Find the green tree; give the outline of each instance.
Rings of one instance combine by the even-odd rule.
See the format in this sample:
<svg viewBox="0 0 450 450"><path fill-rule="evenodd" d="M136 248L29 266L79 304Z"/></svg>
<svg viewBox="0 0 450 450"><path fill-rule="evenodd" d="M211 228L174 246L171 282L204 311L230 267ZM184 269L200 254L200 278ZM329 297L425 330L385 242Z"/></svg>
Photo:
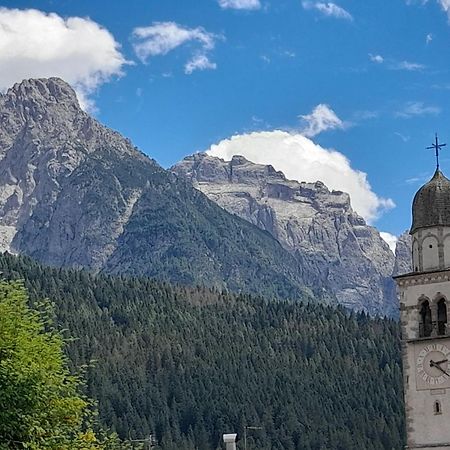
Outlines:
<svg viewBox="0 0 450 450"><path fill-rule="evenodd" d="M28 305L27 293L21 282L10 282L0 281L0 449L67 450L84 450L114 448L120 445L116 439L105 435L101 437L93 431L92 425L95 421L94 409L91 401L81 393L83 385L79 377L70 374L63 350L64 342L61 334L52 327L48 307L39 312L31 309Z"/></svg>

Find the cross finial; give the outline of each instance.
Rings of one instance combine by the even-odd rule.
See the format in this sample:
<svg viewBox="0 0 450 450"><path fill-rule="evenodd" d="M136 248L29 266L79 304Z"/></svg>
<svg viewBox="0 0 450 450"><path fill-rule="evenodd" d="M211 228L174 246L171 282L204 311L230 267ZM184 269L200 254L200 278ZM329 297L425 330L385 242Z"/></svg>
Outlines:
<svg viewBox="0 0 450 450"><path fill-rule="evenodd" d="M436 160L436 167L438 171L439 169L439 152L442 148L442 147L446 146L446 143L440 144L439 142L437 132L435 135L435 143L432 144L432 146L426 148L429 149L433 149L435 150Z"/></svg>

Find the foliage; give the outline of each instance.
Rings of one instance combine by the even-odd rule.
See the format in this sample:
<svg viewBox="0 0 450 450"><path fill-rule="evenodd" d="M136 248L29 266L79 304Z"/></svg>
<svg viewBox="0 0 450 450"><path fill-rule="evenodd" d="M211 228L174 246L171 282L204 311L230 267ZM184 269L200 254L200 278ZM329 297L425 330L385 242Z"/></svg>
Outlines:
<svg viewBox="0 0 450 450"><path fill-rule="evenodd" d="M8 279L24 278L33 300L46 296L56 302L58 323L78 339L68 344L68 353L75 367L95 359L87 371L89 395L98 398L101 419L124 437L144 438L152 435L163 450L205 450L221 448L221 433L238 432L241 436L246 425L261 426L262 430L248 431L248 449L325 450L390 450L403 448L404 425L398 324L389 320L377 319L315 304L272 301L200 288L177 287L144 279L96 276L80 271L44 268L26 258L3 255L0 259L0 269Z"/></svg>
<svg viewBox="0 0 450 450"><path fill-rule="evenodd" d="M20 282L0 282L0 449L69 450L118 448L119 442L113 437L100 437L94 433L92 425L95 421L92 403L85 395L81 394L82 382L79 378L70 374L63 351L63 340L61 334L53 329L48 304L42 303L40 313L28 308L26 290Z"/></svg>

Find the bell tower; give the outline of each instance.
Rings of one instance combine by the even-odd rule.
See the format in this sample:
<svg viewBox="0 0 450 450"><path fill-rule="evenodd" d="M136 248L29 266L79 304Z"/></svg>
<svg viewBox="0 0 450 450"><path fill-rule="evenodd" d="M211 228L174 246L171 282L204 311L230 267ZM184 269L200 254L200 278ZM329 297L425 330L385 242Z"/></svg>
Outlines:
<svg viewBox="0 0 450 450"><path fill-rule="evenodd" d="M410 232L412 239L412 262L413 272L395 277L400 298L400 310L402 341L402 350L407 439L407 449L438 450L450 450L450 328L447 324L447 310L450 303L450 182L439 169L438 164L436 171L431 180L419 189L414 198L412 209L412 226ZM440 147L436 139L436 156Z"/></svg>

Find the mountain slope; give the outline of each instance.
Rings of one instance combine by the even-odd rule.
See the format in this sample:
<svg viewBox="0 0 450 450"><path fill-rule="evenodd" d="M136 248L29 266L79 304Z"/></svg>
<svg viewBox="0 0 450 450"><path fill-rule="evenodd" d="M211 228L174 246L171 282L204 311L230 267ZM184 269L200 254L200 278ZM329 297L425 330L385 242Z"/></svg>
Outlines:
<svg viewBox="0 0 450 450"><path fill-rule="evenodd" d="M364 220L352 210L348 194L328 190L321 182L303 183L287 180L283 174L274 170L271 166L257 165L238 155L228 162L202 153L185 158L170 169L180 177L188 181L212 200L228 211L271 233L305 268L305 276L313 283L318 283L334 295L342 305L376 314L396 314L398 307L391 277L394 267L394 255L376 229L367 225Z"/></svg>
<svg viewBox="0 0 450 450"><path fill-rule="evenodd" d="M269 301L242 295L238 296L201 288L177 287L144 279L122 277L94 276L83 271L50 269L37 264L28 258L0 255L0 270L7 279L23 278L33 300L48 296L54 303L59 325L73 338L67 341L69 358L76 367L95 359L87 371L90 395L98 399L101 418L123 436L141 439L153 434L162 450L211 450L221 446L221 433L236 431L242 436L244 425L261 425L262 430L249 434L249 447L264 450L390 450L403 448L404 427L399 328L395 321L368 318L367 314L349 314L343 309L286 301Z"/></svg>
<svg viewBox="0 0 450 450"><path fill-rule="evenodd" d="M223 210L185 182L178 179L136 149L127 139L100 124L80 109L74 91L61 79L27 80L17 84L0 98L0 232L2 249L24 254L51 265L67 267L84 267L92 270L147 275L182 283L199 283L222 288L294 298L304 297L305 291L301 265L268 234Z"/></svg>

